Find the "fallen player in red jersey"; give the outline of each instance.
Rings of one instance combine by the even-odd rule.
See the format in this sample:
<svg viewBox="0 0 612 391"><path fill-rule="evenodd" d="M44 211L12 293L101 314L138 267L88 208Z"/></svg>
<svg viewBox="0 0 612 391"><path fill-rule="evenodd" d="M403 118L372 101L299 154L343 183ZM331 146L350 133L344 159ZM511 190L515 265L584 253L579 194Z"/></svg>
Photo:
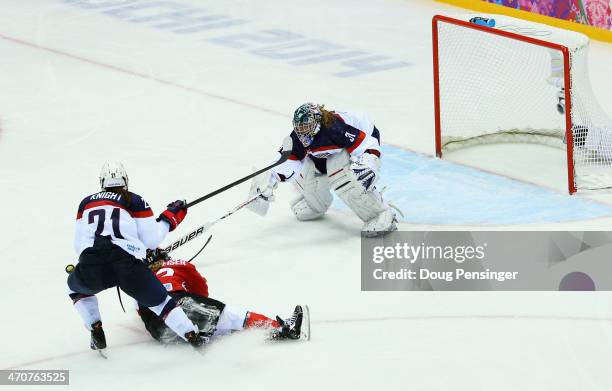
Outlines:
<svg viewBox="0 0 612 391"><path fill-rule="evenodd" d="M261 314L250 311L238 312L229 308L223 303L209 297L208 287L206 279L199 273L194 265L184 260L172 260L166 251L158 249L147 254L147 260L149 267L164 286L170 295L181 307L188 317L199 329L201 334L210 338L216 337L251 328L264 328L270 330L270 339L277 340L308 338L309 329L308 308L297 305L291 317L285 320L277 316L273 319ZM144 306L138 305L138 312L146 328L153 338L165 344L181 342L179 337L165 325L164 321Z"/></svg>

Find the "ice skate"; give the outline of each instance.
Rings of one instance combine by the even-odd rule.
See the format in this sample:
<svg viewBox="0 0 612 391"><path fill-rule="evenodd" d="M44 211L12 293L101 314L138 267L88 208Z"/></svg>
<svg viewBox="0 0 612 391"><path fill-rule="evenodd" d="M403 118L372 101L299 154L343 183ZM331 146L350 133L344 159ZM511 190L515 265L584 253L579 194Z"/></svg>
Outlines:
<svg viewBox="0 0 612 391"><path fill-rule="evenodd" d="M308 306L297 305L291 317L283 321L278 315L276 319L280 325L279 328L273 330L269 338L276 341L281 340L297 340L299 339L310 340L310 328L309 311Z"/></svg>
<svg viewBox="0 0 612 391"><path fill-rule="evenodd" d="M91 333L90 348L97 351L102 357L107 358L106 353L106 346L107 348L106 341L104 331L102 327L102 321L97 321L91 325Z"/></svg>

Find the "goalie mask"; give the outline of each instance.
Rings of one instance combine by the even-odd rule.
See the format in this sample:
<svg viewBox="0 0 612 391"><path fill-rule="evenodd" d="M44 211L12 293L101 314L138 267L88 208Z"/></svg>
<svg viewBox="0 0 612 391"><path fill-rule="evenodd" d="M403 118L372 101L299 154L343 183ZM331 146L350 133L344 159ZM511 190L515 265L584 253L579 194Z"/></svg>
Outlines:
<svg viewBox="0 0 612 391"><path fill-rule="evenodd" d="M319 132L321 123L321 107L314 103L304 103L295 110L293 118L293 130L304 147L307 147L311 145L316 134Z"/></svg>
<svg viewBox="0 0 612 391"><path fill-rule="evenodd" d="M126 190L128 189L128 176L123 165L119 162L108 162L103 165L101 170L100 177L100 181L101 189L104 190L108 188L120 187Z"/></svg>

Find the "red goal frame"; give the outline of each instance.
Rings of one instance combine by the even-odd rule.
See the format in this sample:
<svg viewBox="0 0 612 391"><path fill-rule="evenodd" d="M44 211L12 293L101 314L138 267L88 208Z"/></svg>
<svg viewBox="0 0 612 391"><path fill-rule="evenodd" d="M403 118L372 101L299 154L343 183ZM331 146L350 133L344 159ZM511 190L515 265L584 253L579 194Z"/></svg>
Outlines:
<svg viewBox="0 0 612 391"><path fill-rule="evenodd" d="M436 157L442 158L441 129L441 122L440 118L441 108L440 99L438 27L439 23L447 23L481 31L484 33L492 34L544 47L561 51L563 56L564 70L565 98L565 110L567 157L568 191L570 195L576 192L574 163L573 156L573 142L571 112L572 112L571 97L570 56L568 48L565 46L534 38L498 29L479 25L465 21L441 15L435 15L432 20L433 67L434 85L435 136Z"/></svg>

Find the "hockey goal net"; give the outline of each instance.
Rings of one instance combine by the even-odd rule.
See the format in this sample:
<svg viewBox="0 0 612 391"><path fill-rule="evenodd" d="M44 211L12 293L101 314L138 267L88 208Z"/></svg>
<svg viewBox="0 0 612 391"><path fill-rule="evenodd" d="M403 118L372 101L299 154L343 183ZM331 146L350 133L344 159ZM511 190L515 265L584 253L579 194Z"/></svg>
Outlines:
<svg viewBox="0 0 612 391"><path fill-rule="evenodd" d="M598 103L591 89L587 63L589 39L582 34L500 15L477 15L495 19L496 27L490 28L468 22L475 14L459 18L437 16L433 17L433 41L436 153L439 158L443 152L479 144L508 142L539 143L564 149L567 154L568 189L571 194L580 189L598 189L612 187L612 123ZM534 165L539 162L534 156Z"/></svg>

